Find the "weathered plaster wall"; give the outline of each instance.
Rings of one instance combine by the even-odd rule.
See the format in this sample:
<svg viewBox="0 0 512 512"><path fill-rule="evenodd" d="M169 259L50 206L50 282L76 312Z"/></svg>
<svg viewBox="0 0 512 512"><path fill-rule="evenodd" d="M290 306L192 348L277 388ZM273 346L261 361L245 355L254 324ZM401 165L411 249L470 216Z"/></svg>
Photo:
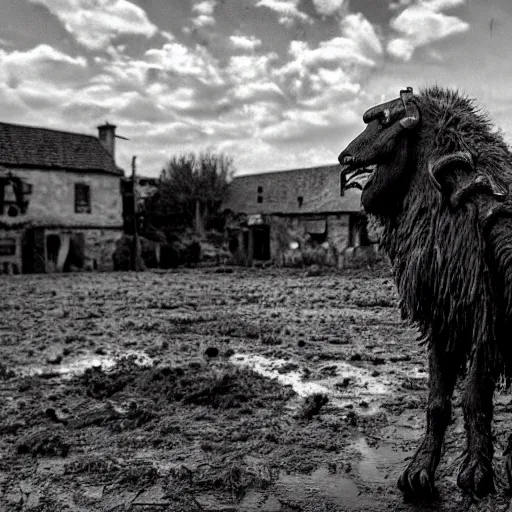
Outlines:
<svg viewBox="0 0 512 512"><path fill-rule="evenodd" d="M17 274L22 272L22 231L18 230L0 230L0 274L4 273L9 274ZM6 249L9 249L14 246L14 254L6 254Z"/></svg>
<svg viewBox="0 0 512 512"><path fill-rule="evenodd" d="M86 269L96 269L102 271L110 271L114 269L113 260L113 255L116 247L116 243L123 235L122 231L108 230L93 229L85 231L84 265Z"/></svg>
<svg viewBox="0 0 512 512"><path fill-rule="evenodd" d="M319 217L303 216L271 216L267 219L270 224L271 248L272 261L277 265L290 266L298 266L312 264L339 266L343 259L343 253L348 246L349 236L349 214L323 216L326 221L326 230L325 241L321 242L314 240L307 231L307 222L313 220L319 220ZM293 249L289 246L293 242L298 243L298 248Z"/></svg>
<svg viewBox="0 0 512 512"><path fill-rule="evenodd" d="M25 220L37 225L93 226L104 227L122 226L122 200L120 184L120 176L97 173L84 173L72 171L62 171L19 169L13 169L12 174L21 178L32 185L32 193L29 197L30 201L26 214L15 219L18 221ZM91 213L75 213L75 183L82 183L90 185ZM13 220L4 215L0 219L8 222Z"/></svg>

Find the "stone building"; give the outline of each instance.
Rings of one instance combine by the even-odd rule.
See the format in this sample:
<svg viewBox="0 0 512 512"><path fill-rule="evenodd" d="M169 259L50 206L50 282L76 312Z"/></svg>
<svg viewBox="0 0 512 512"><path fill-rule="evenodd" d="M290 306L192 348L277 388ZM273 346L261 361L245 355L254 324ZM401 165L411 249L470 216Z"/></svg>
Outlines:
<svg viewBox="0 0 512 512"><path fill-rule="evenodd" d="M341 267L347 266L355 255L371 258L375 253L375 249L368 237L366 226L366 218L362 211L360 203L360 191L356 189L343 190L340 181L340 165L326 166L273 172L235 177L230 185L228 197L223 206L229 212L227 228L230 240L230 248L235 260L244 265L251 265L256 261L272 261L275 265L296 266L313 263Z"/></svg>
<svg viewBox="0 0 512 512"><path fill-rule="evenodd" d="M0 123L0 272L6 273L55 272L82 268L87 269L109 270L113 267L112 256L116 241L121 237L123 228L121 182L124 172L115 164L115 126L108 124L98 127L98 137L28 126Z"/></svg>

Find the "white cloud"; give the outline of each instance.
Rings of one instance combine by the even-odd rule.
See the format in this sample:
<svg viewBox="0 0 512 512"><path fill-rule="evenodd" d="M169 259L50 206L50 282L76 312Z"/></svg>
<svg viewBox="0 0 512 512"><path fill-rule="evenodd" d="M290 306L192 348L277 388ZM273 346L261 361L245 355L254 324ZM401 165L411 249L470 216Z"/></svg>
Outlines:
<svg viewBox="0 0 512 512"><path fill-rule="evenodd" d="M261 46L262 42L259 38L244 36L238 36L234 35L230 36L230 40L233 47L237 49L248 51L252 51Z"/></svg>
<svg viewBox="0 0 512 512"><path fill-rule="evenodd" d="M343 66L347 64L354 64L373 67L375 64L374 60L360 51L359 44L344 37L336 37L330 40L320 42L318 48L311 49L307 42L301 41L292 41L290 45L290 54L296 59L292 64L301 63L305 68L314 69L321 66L329 66L336 67Z"/></svg>
<svg viewBox="0 0 512 512"><path fill-rule="evenodd" d="M339 13L345 3L345 0L313 0L313 3L318 13L325 16L330 16L334 14Z"/></svg>
<svg viewBox="0 0 512 512"><path fill-rule="evenodd" d="M192 7L192 10L198 12L199 14L206 15L212 15L216 4L216 0L205 0L201 2L196 4Z"/></svg>
<svg viewBox="0 0 512 512"><path fill-rule="evenodd" d="M410 60L413 54L415 49L415 45L408 39L400 38L396 38L388 42L387 48L387 52L397 58L406 61Z"/></svg>
<svg viewBox="0 0 512 512"><path fill-rule="evenodd" d="M414 1L412 0L398 0L394 2L391 2L389 7L391 11L397 10L403 7L405 7L409 5Z"/></svg>
<svg viewBox="0 0 512 512"><path fill-rule="evenodd" d="M216 0L204 0L200 2L193 5L192 10L197 13L196 17L192 19L193 25L197 27L202 27L215 24L215 19L213 15L216 4Z"/></svg>
<svg viewBox="0 0 512 512"><path fill-rule="evenodd" d="M262 101L281 101L285 95L279 85L272 80L272 65L278 58L277 53L271 52L272 53L261 55L237 55L231 57L225 71L225 75L231 86L227 93L227 98L236 104L243 102L247 104Z"/></svg>
<svg viewBox="0 0 512 512"><path fill-rule="evenodd" d="M466 0L424 0L419 4L423 7L430 10L439 12L440 11L450 9L461 6L465 4Z"/></svg>
<svg viewBox="0 0 512 512"><path fill-rule="evenodd" d="M221 85L223 81L218 68L218 63L204 47L198 46L193 50L179 43L170 42L165 44L159 49L150 49L145 54L144 65L180 75L182 77L193 77L205 84L216 85Z"/></svg>
<svg viewBox="0 0 512 512"><path fill-rule="evenodd" d="M87 66L87 61L83 56L73 57L61 52L50 46L45 43L26 51L14 51L10 52L0 49L0 73L12 87L17 86L24 81L37 80L41 79L53 83L61 83L74 80L81 77L86 72Z"/></svg>
<svg viewBox="0 0 512 512"><path fill-rule="evenodd" d="M282 87L291 93L299 103L310 107L337 103L358 92L360 88L360 83L377 64L381 57L382 51L382 45L372 25L360 14L354 14L344 18L341 23L341 36L325 41L320 42L317 48L311 48L306 41L291 41L289 49L289 53L292 58L289 62L273 72Z"/></svg>
<svg viewBox="0 0 512 512"><path fill-rule="evenodd" d="M315 47L305 41L291 41L289 48L290 60L282 66L272 70L271 75L280 87L287 99L276 121L256 132L262 139L269 142L290 144L300 140L321 140L321 137L328 137L338 128L355 125L360 121L360 113L355 106L354 102L362 90L362 85L382 60L383 52L382 42L374 27L361 13L346 15L340 22L340 36L321 42Z"/></svg>
<svg viewBox="0 0 512 512"><path fill-rule="evenodd" d="M46 44L41 44L27 51L14 51L10 53L0 49L0 61L3 64L11 64L15 66L28 67L38 66L39 64L54 63L61 63L72 66L87 67L87 60L81 56L74 58Z"/></svg>
<svg viewBox="0 0 512 512"><path fill-rule="evenodd" d="M247 83L254 80L266 78L269 74L271 63L277 60L279 56L273 52L265 55L237 55L230 58L226 71L227 74L234 83Z"/></svg>
<svg viewBox="0 0 512 512"><path fill-rule="evenodd" d="M168 41L174 41L175 39L174 35L171 33L167 31L161 31L160 34Z"/></svg>
<svg viewBox="0 0 512 512"><path fill-rule="evenodd" d="M153 36L157 31L157 27L150 22L144 10L128 0L28 0L34 3L42 4L58 17L68 31L75 36L78 42L93 50L101 49L108 45L116 36L123 34L141 35L147 37Z"/></svg>
<svg viewBox="0 0 512 512"><path fill-rule="evenodd" d="M415 4L407 7L396 17L391 22L391 28L400 34L389 41L387 47L388 53L399 59L406 61L410 60L416 48L444 39L452 35L469 30L469 24L457 17L444 14L441 10L452 8L463 4L465 0L421 0Z"/></svg>
<svg viewBox="0 0 512 512"><path fill-rule="evenodd" d="M147 87L146 93L153 98L157 98L160 105L166 108L172 109L177 108L182 110L191 109L195 106L196 102L195 93L194 89L187 87L179 87L176 89L171 89L164 83L157 82Z"/></svg>
<svg viewBox="0 0 512 512"><path fill-rule="evenodd" d="M245 101L259 101L276 99L276 97L283 97L284 95L283 91L273 82L262 82L258 83L251 83L241 86L235 87L233 94L235 98Z"/></svg>
<svg viewBox="0 0 512 512"><path fill-rule="evenodd" d="M355 43L360 52L372 55L377 56L383 53L383 49L381 41L373 25L360 13L350 14L344 17L341 22L341 29L343 37Z"/></svg>
<svg viewBox="0 0 512 512"><path fill-rule="evenodd" d="M200 15L199 16L193 19L192 22L196 27L202 27L210 25L210 26L215 24L215 20L212 16Z"/></svg>
<svg viewBox="0 0 512 512"><path fill-rule="evenodd" d="M289 28L296 20L312 23L311 19L309 16L298 9L299 0L259 0L256 6L259 7L266 7L278 13L279 17L279 23L283 24Z"/></svg>

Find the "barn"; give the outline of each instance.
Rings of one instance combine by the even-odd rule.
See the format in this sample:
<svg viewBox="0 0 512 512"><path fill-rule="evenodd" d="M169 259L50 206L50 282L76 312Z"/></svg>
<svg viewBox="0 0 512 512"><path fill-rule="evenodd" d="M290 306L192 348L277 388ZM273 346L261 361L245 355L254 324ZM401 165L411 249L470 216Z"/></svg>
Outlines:
<svg viewBox="0 0 512 512"><path fill-rule="evenodd" d="M343 190L340 181L340 165L323 166L238 176L231 181L227 198L223 206L228 215L227 229L230 249L234 259L240 264L249 266L269 262L279 266L299 266L314 264L342 267L349 266L354 257L373 259L376 254L376 246L368 236L367 221L360 204L360 191L356 189Z"/></svg>

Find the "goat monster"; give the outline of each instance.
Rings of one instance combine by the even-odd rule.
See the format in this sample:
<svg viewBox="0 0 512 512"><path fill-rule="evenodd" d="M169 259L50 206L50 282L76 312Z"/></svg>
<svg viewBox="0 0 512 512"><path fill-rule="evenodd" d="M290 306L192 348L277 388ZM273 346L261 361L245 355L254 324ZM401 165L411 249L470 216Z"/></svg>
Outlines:
<svg viewBox="0 0 512 512"><path fill-rule="evenodd" d="M369 109L362 118L368 126L339 156L346 187L357 186L356 176L362 174L370 176L362 189L361 202L366 212L374 216L382 226L381 246L390 258L399 295L402 314L418 327L429 349L429 387L426 432L412 460L399 477L398 487L407 494L430 494L434 492L434 477L440 458L445 432L450 420L452 395L458 375L464 374L463 408L468 450L458 473L458 487L478 497L494 492L492 424L494 390L499 377L512 375L512 343L508 338L512 328L512 198L508 190L512 179L512 156L501 135L476 107L474 102L455 91L434 87L415 95L410 87L400 92L399 98ZM509 453L506 463L509 484L512 484L512 457Z"/></svg>

